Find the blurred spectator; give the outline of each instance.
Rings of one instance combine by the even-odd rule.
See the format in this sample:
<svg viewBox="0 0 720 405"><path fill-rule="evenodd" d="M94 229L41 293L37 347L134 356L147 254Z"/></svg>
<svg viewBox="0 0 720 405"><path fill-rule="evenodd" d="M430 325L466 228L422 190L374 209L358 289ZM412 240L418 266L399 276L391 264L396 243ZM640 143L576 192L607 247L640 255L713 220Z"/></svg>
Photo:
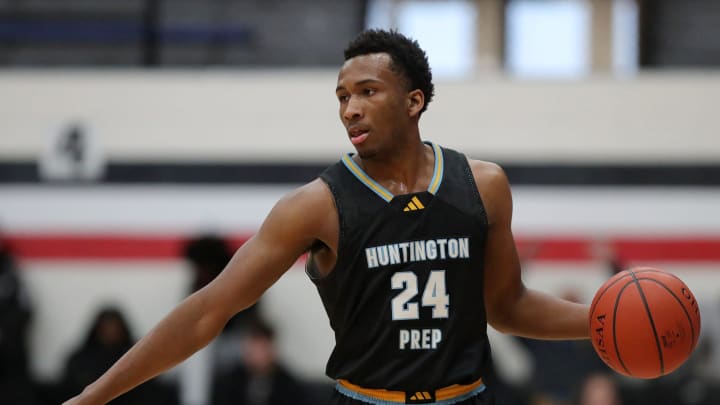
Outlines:
<svg viewBox="0 0 720 405"><path fill-rule="evenodd" d="M301 405L309 402L303 384L290 374L279 362L276 353L274 342L274 331L269 325L258 319L250 324L244 337L240 340L242 347L241 362L228 371L218 375L215 381L212 398L212 405Z"/></svg>
<svg viewBox="0 0 720 405"><path fill-rule="evenodd" d="M620 391L616 382L610 374L604 373L595 373L587 377L583 382L581 387L578 401L578 405L622 405Z"/></svg>
<svg viewBox="0 0 720 405"><path fill-rule="evenodd" d="M65 398L76 394L98 378L134 344L128 324L124 316L117 308L107 307L100 310L92 323L85 340L79 348L72 353L67 362L61 389ZM137 405L166 404L177 403L176 395L171 388L163 385L154 379L125 395L123 395L110 403L116 405Z"/></svg>
<svg viewBox="0 0 720 405"><path fill-rule="evenodd" d="M230 260L232 253L225 240L217 236L211 235L205 235L190 239L185 246L184 251L184 257L192 264L193 277L191 289L191 293L200 289L206 285L219 275Z"/></svg>
<svg viewBox="0 0 720 405"><path fill-rule="evenodd" d="M27 333L31 318L31 310L27 296L17 272L16 263L7 246L0 238L0 403L17 404L31 404L36 402L33 388L33 384L28 371Z"/></svg>
<svg viewBox="0 0 720 405"><path fill-rule="evenodd" d="M124 317L118 309L108 307L101 310L93 322L82 345L72 353L67 363L64 378L64 385L70 394L77 393L98 378L118 359L132 346L129 328Z"/></svg>
<svg viewBox="0 0 720 405"><path fill-rule="evenodd" d="M184 256L191 265L193 276L192 284L190 293L192 293L202 288L216 278L223 270L231 258L233 253L227 242L221 237L214 235L204 235L190 239L185 246L184 251ZM254 319L257 315L258 305L256 304L238 314L230 320L226 329L238 328L242 329L244 324Z"/></svg>

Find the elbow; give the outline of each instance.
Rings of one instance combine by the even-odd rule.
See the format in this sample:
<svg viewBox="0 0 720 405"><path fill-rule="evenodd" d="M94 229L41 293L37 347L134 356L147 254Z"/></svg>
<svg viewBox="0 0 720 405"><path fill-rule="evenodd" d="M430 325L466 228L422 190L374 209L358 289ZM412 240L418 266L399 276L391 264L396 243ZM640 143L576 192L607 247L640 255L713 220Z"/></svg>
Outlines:
<svg viewBox="0 0 720 405"><path fill-rule="evenodd" d="M212 314L207 314L198 323L196 332L199 340L203 346L207 344L219 335L223 329L228 319Z"/></svg>
<svg viewBox="0 0 720 405"><path fill-rule="evenodd" d="M500 333L505 334L512 334L515 330L515 329L511 320L508 316L500 316L497 315L493 316L488 316L488 324L494 329Z"/></svg>
<svg viewBox="0 0 720 405"><path fill-rule="evenodd" d="M190 315L193 320L187 333L188 333L188 341L193 343L194 348L199 349L205 346L220 334L231 316L222 306L211 304L201 292L197 292L188 298L185 304L190 308Z"/></svg>
<svg viewBox="0 0 720 405"><path fill-rule="evenodd" d="M487 320L489 325L499 332L505 334L516 334L522 329L521 322L521 317L519 312L520 308L520 298L513 300L504 300L493 305L487 308Z"/></svg>
<svg viewBox="0 0 720 405"><path fill-rule="evenodd" d="M513 290L486 300L486 315L488 324L500 333L507 334L516 334L523 329L522 323L523 316L522 311L527 291L522 284L518 288Z"/></svg>

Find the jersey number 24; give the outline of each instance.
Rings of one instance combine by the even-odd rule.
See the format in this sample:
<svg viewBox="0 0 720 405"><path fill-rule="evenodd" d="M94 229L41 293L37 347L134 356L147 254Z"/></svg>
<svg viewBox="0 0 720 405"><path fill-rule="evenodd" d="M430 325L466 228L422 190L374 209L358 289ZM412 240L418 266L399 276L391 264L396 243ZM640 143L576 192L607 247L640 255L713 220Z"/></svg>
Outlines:
<svg viewBox="0 0 720 405"><path fill-rule="evenodd" d="M395 272L391 278L391 288L394 290L403 290L391 300L392 320L410 320L419 319L419 303L410 301L418 294L418 276L413 272L409 271ZM445 270L433 270L430 273L421 298L421 304L425 307L432 307L432 318L447 318L449 315L449 296L446 291Z"/></svg>

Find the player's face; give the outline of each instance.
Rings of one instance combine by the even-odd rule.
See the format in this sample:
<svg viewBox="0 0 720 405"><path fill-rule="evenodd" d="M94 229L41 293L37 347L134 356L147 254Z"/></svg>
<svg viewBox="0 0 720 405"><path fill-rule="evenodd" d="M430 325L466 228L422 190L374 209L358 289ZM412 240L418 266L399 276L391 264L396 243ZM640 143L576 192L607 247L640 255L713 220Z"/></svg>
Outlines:
<svg viewBox="0 0 720 405"><path fill-rule="evenodd" d="M391 57L383 52L355 57L347 60L339 72L336 93L339 103L339 115L351 141L361 158L370 158L382 152L392 150L392 145L401 140L408 132L408 128L412 121L408 108L408 92L401 77L390 69Z"/></svg>

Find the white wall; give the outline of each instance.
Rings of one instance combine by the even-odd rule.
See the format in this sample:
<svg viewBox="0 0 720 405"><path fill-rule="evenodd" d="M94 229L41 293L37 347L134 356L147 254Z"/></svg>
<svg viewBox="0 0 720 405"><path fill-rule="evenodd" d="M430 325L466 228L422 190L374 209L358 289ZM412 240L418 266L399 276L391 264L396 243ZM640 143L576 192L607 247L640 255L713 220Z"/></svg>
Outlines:
<svg viewBox="0 0 720 405"><path fill-rule="evenodd" d="M0 74L0 159L35 158L47 146L49 135L76 120L84 121L112 159L251 159L333 160L350 148L338 119L334 92L336 71L228 71L198 70L151 72L115 71L11 71ZM601 77L580 81L516 81L500 76L437 84L437 96L422 120L423 137L486 159L576 161L698 161L717 162L720 157L718 137L717 96L720 92L720 75L713 73L645 73L630 81Z"/></svg>

